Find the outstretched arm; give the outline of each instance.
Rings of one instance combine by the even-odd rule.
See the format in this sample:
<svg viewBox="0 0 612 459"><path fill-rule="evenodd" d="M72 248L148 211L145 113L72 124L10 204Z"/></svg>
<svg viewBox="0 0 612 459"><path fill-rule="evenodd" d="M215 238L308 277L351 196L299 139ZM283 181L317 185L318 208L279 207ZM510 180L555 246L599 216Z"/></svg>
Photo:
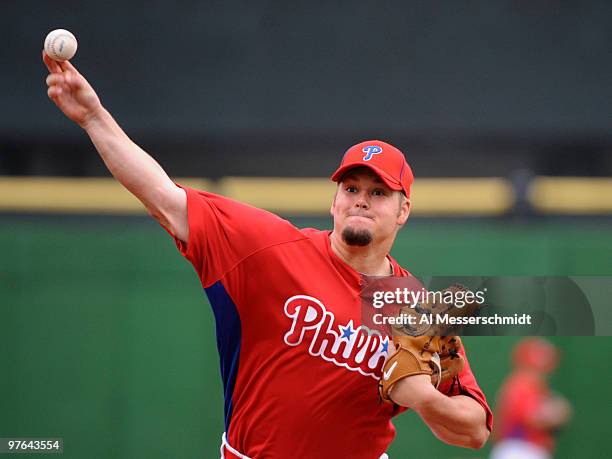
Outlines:
<svg viewBox="0 0 612 459"><path fill-rule="evenodd" d="M452 445L471 448L481 448L487 440L490 433L486 426L486 413L483 407L475 400L467 396L462 395L449 397L437 391L431 383L431 377L427 375L416 375L399 380L391 389L389 393L392 400L399 405L410 408L417 412L423 420L440 440Z"/></svg>
<svg viewBox="0 0 612 459"><path fill-rule="evenodd" d="M50 59L43 50L43 60L50 73L47 77L48 96L66 116L84 129L89 136L102 159L113 176L143 203L149 213L179 239L187 243L189 233L187 214L187 201L185 191L175 185L162 168L154 159L131 140L102 105L94 89L69 61L57 62Z"/></svg>

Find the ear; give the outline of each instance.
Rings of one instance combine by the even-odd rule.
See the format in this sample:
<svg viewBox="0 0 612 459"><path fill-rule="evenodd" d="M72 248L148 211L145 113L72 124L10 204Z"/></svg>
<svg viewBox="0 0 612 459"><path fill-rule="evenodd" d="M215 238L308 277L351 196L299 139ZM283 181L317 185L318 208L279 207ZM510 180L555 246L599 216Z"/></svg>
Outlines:
<svg viewBox="0 0 612 459"><path fill-rule="evenodd" d="M336 191L333 198L330 208L330 214L333 218L334 214L334 209L337 195L338 191L338 188L336 188Z"/></svg>
<svg viewBox="0 0 612 459"><path fill-rule="evenodd" d="M397 223L399 226L403 226L406 222L409 216L411 208L411 202L409 199L405 199L402 204L399 211L397 219Z"/></svg>

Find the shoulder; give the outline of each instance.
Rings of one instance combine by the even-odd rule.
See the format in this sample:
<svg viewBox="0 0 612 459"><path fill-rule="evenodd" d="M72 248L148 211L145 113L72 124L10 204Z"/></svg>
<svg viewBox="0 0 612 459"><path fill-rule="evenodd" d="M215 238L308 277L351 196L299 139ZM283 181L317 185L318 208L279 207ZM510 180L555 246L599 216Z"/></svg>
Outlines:
<svg viewBox="0 0 612 459"><path fill-rule="evenodd" d="M218 222L225 231L232 232L232 227L248 233L257 238L257 236L265 237L275 236L271 239L281 239L285 237L299 237L299 230L290 222L269 211L214 193L183 187L187 194L189 214L194 223L198 223L198 219L212 219Z"/></svg>

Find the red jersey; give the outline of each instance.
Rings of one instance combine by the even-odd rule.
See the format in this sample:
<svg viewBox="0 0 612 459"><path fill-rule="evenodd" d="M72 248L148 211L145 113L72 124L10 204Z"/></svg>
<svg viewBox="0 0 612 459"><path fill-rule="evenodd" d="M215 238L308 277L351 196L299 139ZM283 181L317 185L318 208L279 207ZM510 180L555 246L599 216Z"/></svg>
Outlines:
<svg viewBox="0 0 612 459"><path fill-rule="evenodd" d="M497 415L498 421L495 434L496 441L511 439L517 439L526 441L552 451L554 444L554 438L552 432L530 427L527 420L531 413L537 410L549 396L549 390L545 381L541 378L525 372L517 372L510 376L500 390L497 405Z"/></svg>
<svg viewBox="0 0 612 459"><path fill-rule="evenodd" d="M388 350L388 339L369 334L361 328L360 285L363 277L332 252L328 231L296 228L289 222L271 213L213 194L185 188L188 207L189 239L187 245L177 240L180 251L195 267L214 312L225 399L225 427L229 444L244 455L253 458L332 458L343 457L375 459L385 452L396 434L390 418L405 409L379 402L377 385ZM491 413L484 396L467 364L460 376L460 383L440 389L471 395L485 407L490 429ZM408 277L408 273L389 257L396 275Z"/></svg>

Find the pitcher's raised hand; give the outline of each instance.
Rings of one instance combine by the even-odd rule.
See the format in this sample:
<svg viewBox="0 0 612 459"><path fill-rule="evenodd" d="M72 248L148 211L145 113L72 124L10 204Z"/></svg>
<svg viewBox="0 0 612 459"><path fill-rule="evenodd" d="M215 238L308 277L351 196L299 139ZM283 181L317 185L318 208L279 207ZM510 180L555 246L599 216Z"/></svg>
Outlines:
<svg viewBox="0 0 612 459"><path fill-rule="evenodd" d="M45 80L49 88L47 92L49 97L67 117L84 128L89 119L100 111L102 107L99 99L95 91L87 81L69 61L58 62L53 60L43 51L42 54L43 60L50 73Z"/></svg>

